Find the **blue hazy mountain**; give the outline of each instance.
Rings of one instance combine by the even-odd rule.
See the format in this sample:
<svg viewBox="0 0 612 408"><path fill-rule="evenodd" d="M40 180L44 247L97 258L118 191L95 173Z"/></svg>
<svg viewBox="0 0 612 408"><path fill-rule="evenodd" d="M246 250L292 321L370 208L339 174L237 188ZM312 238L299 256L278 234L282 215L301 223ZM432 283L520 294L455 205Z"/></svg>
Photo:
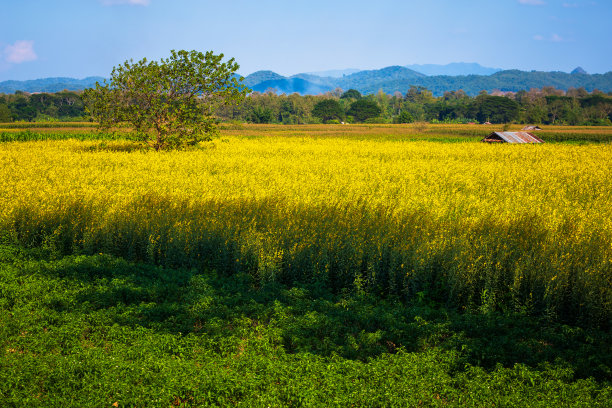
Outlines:
<svg viewBox="0 0 612 408"><path fill-rule="evenodd" d="M451 63L443 65L437 64L417 64L407 65L404 67L429 76L435 76L446 75L450 76L469 75L490 75L503 70L500 68L492 68L483 66L477 63L471 63L459 62L457 63ZM352 68L347 69L311 72L305 73L307 74L322 77L341 78L358 72L363 70Z"/></svg>
<svg viewBox="0 0 612 408"><path fill-rule="evenodd" d="M491 75L502 70L503 69L484 67L477 63L467 63L462 62L458 63L452 63L444 65L430 64L418 64L408 65L405 67L424 74L428 76L438 76L443 75L450 76L473 75Z"/></svg>
<svg viewBox="0 0 612 408"><path fill-rule="evenodd" d="M13 93L17 91L30 92L49 92L47 93L59 92L65 90L77 91L92 87L94 87L96 82L101 82L105 79L101 77L88 77L83 79L79 79L63 77L55 77L53 78L47 78L32 80L19 81L11 80L0 82L0 93Z"/></svg>
<svg viewBox="0 0 612 408"><path fill-rule="evenodd" d="M263 81L255 85L251 86L251 90L262 93L272 89L277 93L283 93L287 94L298 93L302 95L309 94L317 94L324 93L332 89L328 86L311 82L301 78L284 78L280 79L272 79Z"/></svg>
<svg viewBox="0 0 612 408"><path fill-rule="evenodd" d="M321 77L311 74L298 74L288 78L274 76L268 73L264 75L260 71L250 75L245 78L244 83L251 87L254 91L261 92L272 89L279 93L286 93L313 94L322 93L333 90L337 88L348 89L354 88L359 90L366 89L375 88L381 84L391 81L409 80L426 77L425 75L401 66L391 66L377 70L365 70L341 77ZM264 76L272 78L250 86L259 78Z"/></svg>
<svg viewBox="0 0 612 408"><path fill-rule="evenodd" d="M342 78L344 76L353 74L358 72L362 70L359 69L349 68L348 69L336 70L331 70L311 72L306 73L304 74L320 77Z"/></svg>
<svg viewBox="0 0 612 408"><path fill-rule="evenodd" d="M490 92L494 90L515 91L552 86L559 89L578 88L583 87L590 92L596 89L606 92L612 92L612 71L605 74L589 74L580 67L576 68L572 73L510 70L499 71L489 75L431 75L401 66L393 66L375 70L363 70L339 77L324 77L307 73L286 77L271 71L259 71L245 77L243 83L254 91L263 92L273 88L277 93L321 94L339 88L346 90L353 88L364 94L370 94L381 90L390 94L396 92L404 93L412 86L424 86L438 96L445 92L462 89L468 94L473 96L484 90ZM24 81L8 81L0 82L0 93L12 93L16 91L33 92L58 92L66 89L76 91L95 86L96 81L103 82L103 77L89 77L84 79L64 78L48 78Z"/></svg>
<svg viewBox="0 0 612 408"><path fill-rule="evenodd" d="M579 66L580 67L575 68L571 73L572 74L588 74L583 68Z"/></svg>
<svg viewBox="0 0 612 408"><path fill-rule="evenodd" d="M256 85L265 81L269 81L278 80L284 79L285 77L272 71L266 70L261 70L263 71L258 71L251 74L245 77L243 84L249 87L252 87Z"/></svg>
<svg viewBox="0 0 612 408"><path fill-rule="evenodd" d="M377 70L360 71L340 78L320 77L310 74L299 74L289 78L280 76L251 86L253 90L261 92L274 88L278 93L290 93L311 94L322 93L339 88L346 90L353 88L364 94L370 94L382 90L387 93L399 92L404 93L412 86L424 86L433 92L438 97L446 91L463 89L469 95L476 96L482 89L490 92L495 90L508 91L516 91L549 86L564 90L583 87L589 92L596 89L606 92L612 92L612 71L605 74L587 74L579 71L573 74L562 72L553 72L509 70L499 71L489 75L444 75L428 76L405 67L393 66ZM250 83L256 82L251 76L247 76L245 82Z"/></svg>

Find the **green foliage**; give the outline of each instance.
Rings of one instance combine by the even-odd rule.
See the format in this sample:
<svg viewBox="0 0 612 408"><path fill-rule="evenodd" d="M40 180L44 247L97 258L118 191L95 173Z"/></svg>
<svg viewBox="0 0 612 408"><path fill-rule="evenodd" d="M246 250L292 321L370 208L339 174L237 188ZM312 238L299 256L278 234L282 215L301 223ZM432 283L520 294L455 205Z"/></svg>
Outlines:
<svg viewBox="0 0 612 408"><path fill-rule="evenodd" d="M389 121L382 117L372 117L374 118L369 118L364 121L363 123L370 124L382 124L389 123Z"/></svg>
<svg viewBox="0 0 612 408"><path fill-rule="evenodd" d="M11 112L7 104L3 103L0 103L0 123L5 123L10 122L12 121L12 117Z"/></svg>
<svg viewBox="0 0 612 408"><path fill-rule="evenodd" d="M505 97L484 95L481 97L477 97L474 102L473 110L478 121L482 122L501 123L507 123L515 121L518 117L519 111L519 104L513 100Z"/></svg>
<svg viewBox="0 0 612 408"><path fill-rule="evenodd" d="M213 114L218 106L238 103L246 93L246 89L234 75L239 66L233 59L221 63L224 54L215 55L211 50L205 54L195 51L172 51L170 57L159 62L143 60L136 63L128 61L112 70L110 83L102 85L96 82L96 88L87 90L84 95L89 111L94 119L98 121L101 129L106 130L124 123L129 124L133 129L134 137L156 150L190 146L209 139L216 131L216 121Z"/></svg>
<svg viewBox="0 0 612 408"><path fill-rule="evenodd" d="M251 111L251 116L250 114L249 122L259 124L263 124L272 122L273 117L273 113L270 108L258 106L254 106Z"/></svg>
<svg viewBox="0 0 612 408"><path fill-rule="evenodd" d="M27 249L0 244L0 397L6 406L48 407L153 406L416 406L575 406L606 407L612 397L610 333L561 325L525 316L494 312L458 313L435 304L425 293L412 303L353 294L332 295L320 282L305 285L259 284L246 274L226 276L213 270L171 269L127 261L107 254L58 256L42 248Z"/></svg>
<svg viewBox="0 0 612 408"><path fill-rule="evenodd" d="M365 99L360 99L352 103L349 108L346 114L353 116L357 122L363 122L368 119L377 117L383 112L377 103L371 100L363 98Z"/></svg>
<svg viewBox="0 0 612 408"><path fill-rule="evenodd" d="M440 97L434 98L428 88L411 86L405 96L398 92L391 96L379 91L375 97L367 96L382 108L379 116L390 122L398 123L398 116L404 111L412 116L413 121L427 121L433 123L466 123L478 121L476 117L480 112L482 121L489 120L507 124L506 119L513 118L513 122L532 124L554 124L600 126L612 126L612 100L610 96L597 93L589 94L585 89L571 89L566 92L549 87L518 92L514 95L510 94L504 98L519 103L518 114L512 106L513 102L485 103L483 113L481 108L488 95L472 98L462 91L447 91ZM216 106L214 116L229 122L234 121L257 123L274 123L291 124L322 123L322 118L313 115L314 106L324 100L333 99L339 102L343 110L347 111L351 103L361 96L356 90L351 89L340 96L339 92L314 96L310 95L263 93L254 92L237 105L233 104ZM4 121L44 121L91 120L85 113L81 95L73 92L60 92L56 94L32 94L0 95L0 112L4 111ZM2 127L10 128L25 125L14 122ZM345 120L351 123L356 119L349 114Z"/></svg>
<svg viewBox="0 0 612 408"><path fill-rule="evenodd" d="M4 116L0 113L0 123L7 122L12 120L31 121L41 117L46 117L64 120L77 120L85 116L84 104L79 94L75 92L65 91L54 93L55 94L43 93L28 95L21 93L6 96L6 105L10 112L10 118L6 118L6 111ZM4 110L0 102L0 111Z"/></svg>
<svg viewBox="0 0 612 408"><path fill-rule="evenodd" d="M361 93L355 89L349 89L349 90L343 93L340 98L343 99L361 99L362 97Z"/></svg>
<svg viewBox="0 0 612 408"><path fill-rule="evenodd" d="M0 132L0 142L24 142L42 140L63 140L67 139L88 140L107 140L116 138L113 135L96 133L91 132L87 133L73 133L67 134L63 132L34 132L28 129L18 132Z"/></svg>
<svg viewBox="0 0 612 408"><path fill-rule="evenodd" d="M406 123L410 123L414 122L414 119L410 113L406 111L401 111L397 118L397 123L401 123L399 124Z"/></svg>
<svg viewBox="0 0 612 408"><path fill-rule="evenodd" d="M33 120L36 115L36 109L30 105L28 99L25 95L21 94L15 94L15 96L11 99L9 103L9 107L12 113L13 120L24 120L29 121Z"/></svg>
<svg viewBox="0 0 612 408"><path fill-rule="evenodd" d="M316 117L321 119L324 123L328 123L331 120L336 120L341 121L344 117L344 111L342 107L339 102L335 99L326 99L317 103L314 107L312 111L312 115Z"/></svg>
<svg viewBox="0 0 612 408"><path fill-rule="evenodd" d="M414 103L423 104L433 101L433 96L432 92L425 87L421 86L410 86L409 90L406 92L405 99L406 101Z"/></svg>

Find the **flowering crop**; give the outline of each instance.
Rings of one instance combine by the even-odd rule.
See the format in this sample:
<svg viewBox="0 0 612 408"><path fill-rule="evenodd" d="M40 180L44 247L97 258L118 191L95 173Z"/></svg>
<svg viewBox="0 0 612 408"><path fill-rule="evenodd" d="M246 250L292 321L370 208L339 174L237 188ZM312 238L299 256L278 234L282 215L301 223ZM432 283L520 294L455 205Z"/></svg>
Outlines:
<svg viewBox="0 0 612 408"><path fill-rule="evenodd" d="M349 136L352 126L318 138L289 128L287 134L264 137L265 128L227 131L224 138L195 151L143 153L127 142L111 141L103 145L93 141L63 140L0 144L0 226L6 235L26 245L41 245L60 252L105 253L166 265L217 269L220 273L248 272L261 281L319 281L337 290L352 290L408 298L420 296L452 306L484 309L499 308L546 314L560 319L609 326L612 309L612 174L609 170L612 145L498 145L402 140L395 135L368 138Z"/></svg>

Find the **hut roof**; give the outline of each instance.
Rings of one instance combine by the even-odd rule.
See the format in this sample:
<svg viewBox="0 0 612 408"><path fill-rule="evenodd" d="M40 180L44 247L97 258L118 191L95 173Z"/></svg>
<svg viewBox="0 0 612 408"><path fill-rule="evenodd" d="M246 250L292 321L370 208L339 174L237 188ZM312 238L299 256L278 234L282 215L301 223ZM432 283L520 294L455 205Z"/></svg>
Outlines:
<svg viewBox="0 0 612 408"><path fill-rule="evenodd" d="M530 126L526 126L521 129L525 131L530 130L542 130L539 126L531 125Z"/></svg>
<svg viewBox="0 0 612 408"><path fill-rule="evenodd" d="M544 141L531 133L525 132L494 132L482 140L484 142L491 142L524 143L544 143Z"/></svg>

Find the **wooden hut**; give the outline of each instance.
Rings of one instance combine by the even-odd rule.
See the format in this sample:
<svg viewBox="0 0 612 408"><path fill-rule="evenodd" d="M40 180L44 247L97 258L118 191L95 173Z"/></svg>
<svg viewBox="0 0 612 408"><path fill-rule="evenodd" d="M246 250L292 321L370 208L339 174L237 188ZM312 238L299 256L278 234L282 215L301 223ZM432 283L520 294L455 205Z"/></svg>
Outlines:
<svg viewBox="0 0 612 408"><path fill-rule="evenodd" d="M493 132L488 136L483 139L482 138L482 142L495 143L544 143L544 141L533 134L528 132Z"/></svg>
<svg viewBox="0 0 612 408"><path fill-rule="evenodd" d="M542 130L539 126L530 125L528 126L524 126L526 127L522 128L523 131L527 131Z"/></svg>

